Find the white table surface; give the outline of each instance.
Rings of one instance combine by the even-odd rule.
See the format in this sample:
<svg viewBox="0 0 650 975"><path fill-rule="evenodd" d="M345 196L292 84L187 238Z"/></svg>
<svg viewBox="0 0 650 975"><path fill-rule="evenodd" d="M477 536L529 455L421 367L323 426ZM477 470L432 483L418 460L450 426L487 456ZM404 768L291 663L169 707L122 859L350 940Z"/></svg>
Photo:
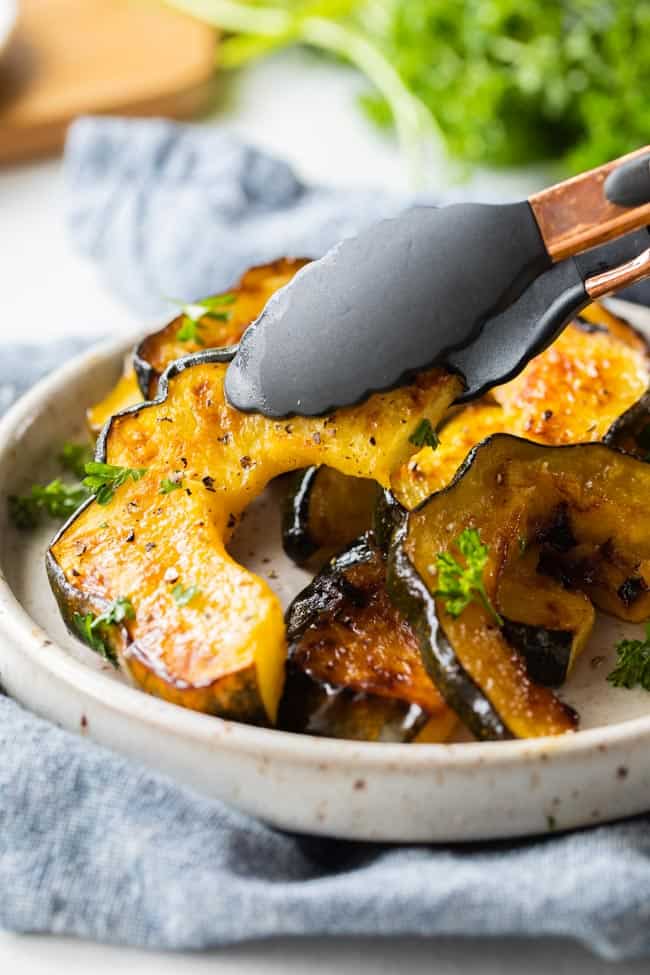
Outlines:
<svg viewBox="0 0 650 975"><path fill-rule="evenodd" d="M300 975L309 969L310 975L382 975L388 973L451 975L479 972L483 975L548 975L597 975L614 970L626 975L648 971L648 962L614 965L599 961L578 946L558 941L529 942L501 939L492 941L343 939L278 940L197 955L175 955L116 948L51 937L0 935L0 974L17 975L36 973L83 975L122 971L140 975L181 975L210 971L226 975ZM220 86L215 114L245 138L291 160L305 179L322 182L407 188L404 168L392 140L370 128L356 108L355 95L362 85L353 72L298 52L281 55ZM104 335L126 333L141 323L102 286L93 267L73 252L67 241L64 224L61 162L55 160L0 170L0 343L18 340L35 343L72 333ZM478 199L483 189L507 184L513 196L527 193L539 185L539 174L529 173L505 176L479 174L473 185ZM11 891L0 891L2 897L11 897Z"/></svg>

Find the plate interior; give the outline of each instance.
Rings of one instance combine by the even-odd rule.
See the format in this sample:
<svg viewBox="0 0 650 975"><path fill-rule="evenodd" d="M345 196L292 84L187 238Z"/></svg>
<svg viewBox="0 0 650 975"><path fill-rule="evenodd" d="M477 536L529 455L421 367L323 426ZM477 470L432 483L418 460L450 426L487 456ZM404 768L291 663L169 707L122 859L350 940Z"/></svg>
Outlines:
<svg viewBox="0 0 650 975"><path fill-rule="evenodd" d="M56 409L44 407L42 414L34 416L17 443L11 471L0 472L0 490L4 495L25 490L34 482L60 476L60 469L52 455L65 440L81 440L84 436L83 412L104 390L108 390L119 373L122 358L117 353L113 362L100 366L98 375L92 371L63 397ZM613 725L632 719L650 715L650 695L644 691L613 688L605 679L615 663L615 644L624 637L640 637L644 631L644 626L629 624L599 615L590 640L569 679L560 691L560 696L579 712L581 730ZM49 521L37 532L25 534L8 525L0 540L0 566L15 596L29 615L46 633L51 640L87 667L103 671L111 681L126 680L68 633L60 617L46 577L44 562L45 552L57 526ZM310 580L312 574L297 568L283 553L280 537L280 508L285 486L281 482L272 484L247 511L231 546L231 551L237 560L268 581L285 606ZM650 334L650 311L618 302L619 310L638 327Z"/></svg>

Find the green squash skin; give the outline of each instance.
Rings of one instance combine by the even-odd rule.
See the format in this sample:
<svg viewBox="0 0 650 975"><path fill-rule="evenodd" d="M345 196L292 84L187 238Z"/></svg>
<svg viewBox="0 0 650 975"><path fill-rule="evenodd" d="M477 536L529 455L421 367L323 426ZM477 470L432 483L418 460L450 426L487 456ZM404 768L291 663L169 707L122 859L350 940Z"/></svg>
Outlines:
<svg viewBox="0 0 650 975"><path fill-rule="evenodd" d="M299 566L304 565L318 550L320 546L312 537L310 533L309 513L311 493L318 475L319 467L313 466L296 472L292 476L287 496L283 507L282 518L282 543L285 554Z"/></svg>
<svg viewBox="0 0 650 975"><path fill-rule="evenodd" d="M136 347L133 354L133 366L140 390L145 400L150 398L150 390L151 384L156 375L155 371L149 362L143 358L142 351L144 340L142 340Z"/></svg>
<svg viewBox="0 0 650 975"><path fill-rule="evenodd" d="M639 441L639 436L650 423L650 389L646 394L614 421L603 439L603 443L622 450L646 462L650 459L650 448Z"/></svg>
<svg viewBox="0 0 650 975"><path fill-rule="evenodd" d="M345 572L354 565L372 561L375 554L373 533L366 533L344 552L330 560L329 565L323 570L294 598L285 615L287 638L290 643L299 639L310 625L316 621L321 614L334 611L350 593L350 587L345 577Z"/></svg>
<svg viewBox="0 0 650 975"><path fill-rule="evenodd" d="M389 551L392 538L395 532L400 526L407 515L407 511L397 500L390 490L384 488L379 494L373 517L373 530L376 543L382 553L387 557Z"/></svg>
<svg viewBox="0 0 650 975"><path fill-rule="evenodd" d="M94 500L94 496L83 503L66 521L58 530L48 547L45 558L47 577L64 622L69 632L82 642L88 645L74 624L75 614L84 615L88 613L100 615L107 610L109 603L96 597L82 593L68 583L52 552L53 548L70 526ZM107 421L97 440L94 460L105 464L107 443L113 421L117 417L138 413L143 410L160 405L167 397L169 380L181 372L197 364L231 362L237 349L233 346L221 349L212 349L200 352L176 361L167 368L161 378L156 399L134 405L116 414ZM121 627L114 627L116 639L111 639L111 643L116 652L123 648L126 631Z"/></svg>
<svg viewBox="0 0 650 975"><path fill-rule="evenodd" d="M387 586L390 597L412 627L418 639L423 660L427 672L446 701L476 738L480 740L510 740L513 736L487 698L464 669L440 626L436 613L435 600L407 554L404 545L408 528L408 516L406 511L398 528L394 531L387 563Z"/></svg>

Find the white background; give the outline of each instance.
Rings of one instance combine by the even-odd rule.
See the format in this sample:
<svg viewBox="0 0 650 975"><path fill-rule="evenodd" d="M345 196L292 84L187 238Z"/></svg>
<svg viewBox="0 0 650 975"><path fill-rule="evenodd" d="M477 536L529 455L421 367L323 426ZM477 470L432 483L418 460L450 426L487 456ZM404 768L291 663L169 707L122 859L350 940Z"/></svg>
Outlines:
<svg viewBox="0 0 650 975"><path fill-rule="evenodd" d="M564 942L420 940L285 940L232 948L201 955L176 955L118 949L63 939L0 934L0 975L29 975L42 972L80 975L127 972L137 975L181 975L211 971L227 975L303 975L411 973L505 975L588 975L615 971L625 975L648 972L648 961L615 966L599 961L579 947ZM353 72L294 51L260 65L221 87L215 119L226 123L245 138L291 160L305 179L332 184L408 188L404 168L391 140L370 128L357 110L354 97L361 84ZM130 332L141 323L101 286L94 268L70 250L65 234L61 163L57 160L0 170L0 342L22 341L37 343L70 333L106 335ZM540 186L540 174L531 173L500 175L480 174L472 183L475 197L500 186L515 198ZM443 179L441 164L432 169L430 183ZM0 897L11 897L11 891L0 891Z"/></svg>

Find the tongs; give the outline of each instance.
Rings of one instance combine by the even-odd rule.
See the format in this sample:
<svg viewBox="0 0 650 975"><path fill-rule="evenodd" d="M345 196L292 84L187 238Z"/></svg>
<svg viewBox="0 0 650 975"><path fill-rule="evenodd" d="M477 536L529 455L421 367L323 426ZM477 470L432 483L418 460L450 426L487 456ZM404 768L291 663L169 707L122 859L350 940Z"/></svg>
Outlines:
<svg viewBox="0 0 650 975"><path fill-rule="evenodd" d="M650 275L650 146L556 185L519 202L505 205L459 204L442 207L419 206L344 241L301 270L288 285L272 297L255 323L247 330L226 376L226 396L235 407L275 417L324 414L409 381L415 373L438 364L461 375L465 385L459 401L470 400L517 374L532 357L544 349L584 306Z"/></svg>

